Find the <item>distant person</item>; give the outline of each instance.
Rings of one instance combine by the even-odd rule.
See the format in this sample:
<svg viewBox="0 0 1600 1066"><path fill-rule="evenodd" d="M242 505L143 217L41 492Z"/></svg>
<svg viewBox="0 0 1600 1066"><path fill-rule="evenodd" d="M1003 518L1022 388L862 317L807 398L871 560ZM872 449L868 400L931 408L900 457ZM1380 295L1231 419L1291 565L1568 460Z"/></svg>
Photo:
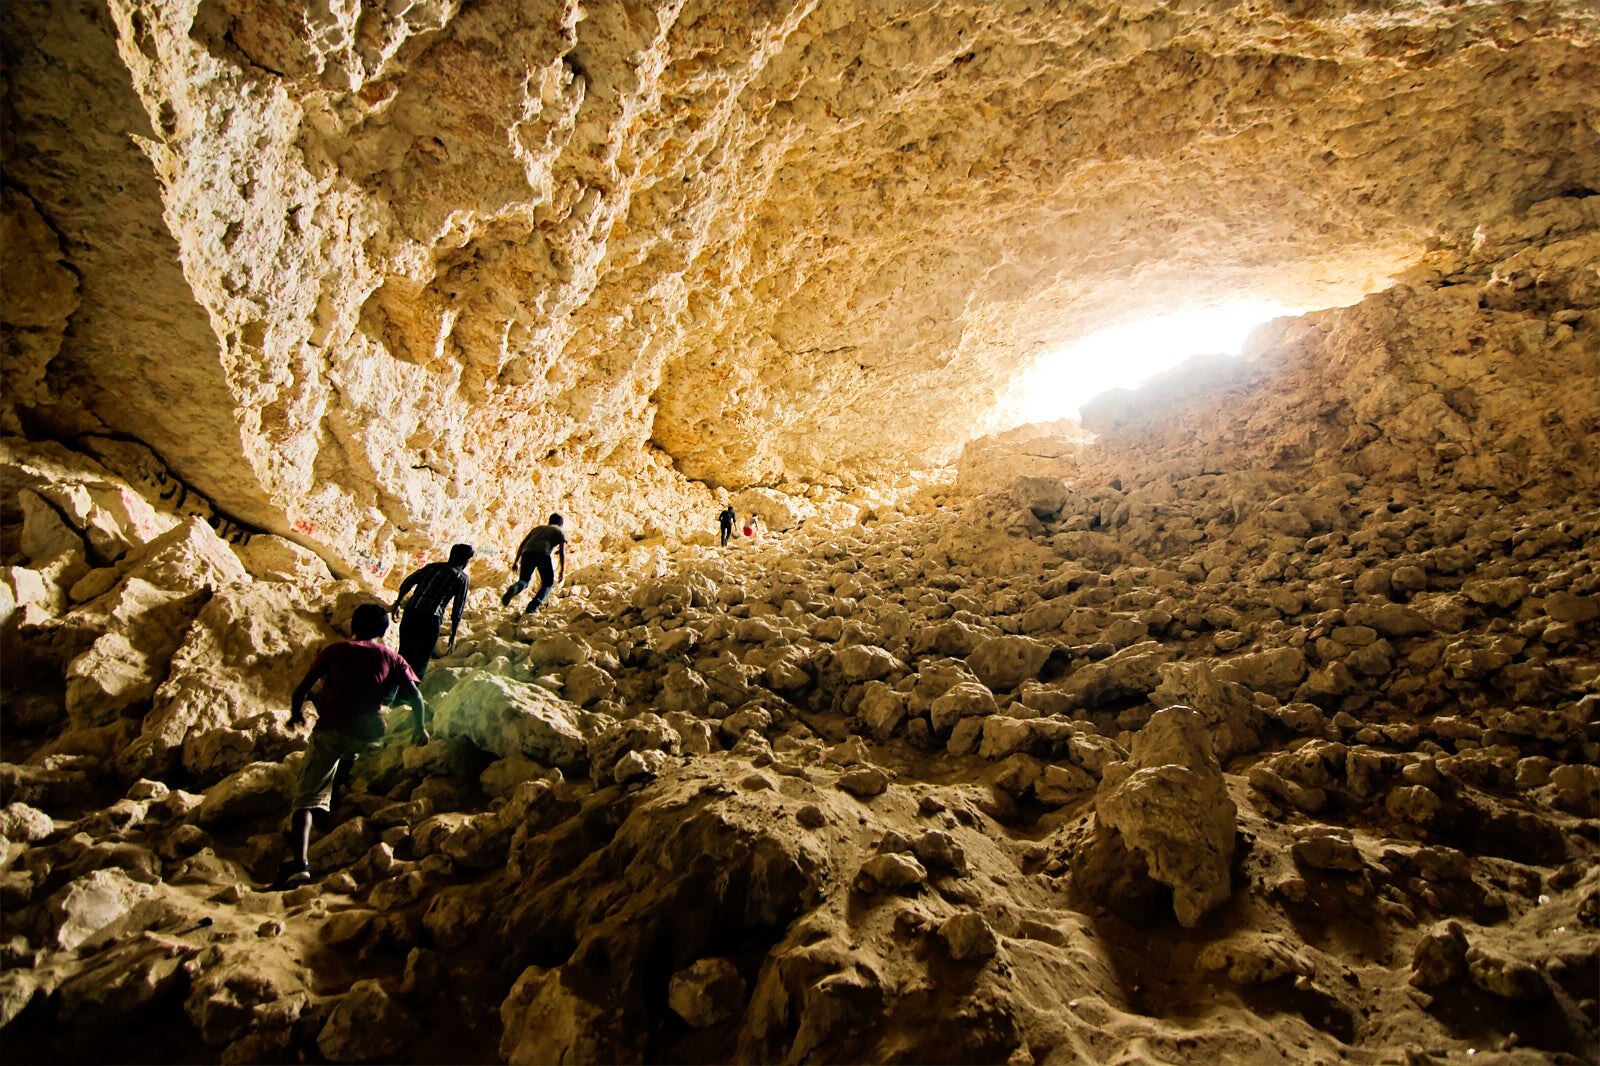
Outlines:
<svg viewBox="0 0 1600 1066"><path fill-rule="evenodd" d="M758 515L753 511L747 518L742 530L744 537L753 537L757 531L758 525Z"/></svg>
<svg viewBox="0 0 1600 1066"><path fill-rule="evenodd" d="M454 653L461 615L470 590L466 568L474 553L471 545L457 544L452 547L448 562L435 561L410 574L402 583L390 612L391 616L401 618L399 637L399 653L409 664L418 681L424 676L438 641L446 608L452 609L452 631L447 653ZM412 598L401 610L408 594Z"/></svg>
<svg viewBox="0 0 1600 1066"><path fill-rule="evenodd" d="M289 724L296 727L304 721L303 706L309 696L318 710L293 803L290 836L293 858L283 884L288 888L311 881L308 853L313 814L331 811L335 777L361 754L377 749L385 731L381 705L396 697L413 708L413 743L426 743L429 738L424 723L425 707L413 673L404 658L380 642L390 621L382 605L370 602L356 607L351 622L352 639L327 646L318 656L293 694Z"/></svg>
<svg viewBox="0 0 1600 1066"><path fill-rule="evenodd" d="M726 547L733 531L737 516L735 509L730 504L719 513L720 537L720 543L722 547Z"/></svg>
<svg viewBox="0 0 1600 1066"><path fill-rule="evenodd" d="M561 514L552 513L547 524L535 528L524 538L517 550L518 578L503 594L501 603L505 607L528 586L532 575L536 569L540 578L540 586L523 612L530 615L545 603L557 582L564 579L566 538L562 528L565 523ZM553 552L560 554L560 576L556 574L552 559Z"/></svg>

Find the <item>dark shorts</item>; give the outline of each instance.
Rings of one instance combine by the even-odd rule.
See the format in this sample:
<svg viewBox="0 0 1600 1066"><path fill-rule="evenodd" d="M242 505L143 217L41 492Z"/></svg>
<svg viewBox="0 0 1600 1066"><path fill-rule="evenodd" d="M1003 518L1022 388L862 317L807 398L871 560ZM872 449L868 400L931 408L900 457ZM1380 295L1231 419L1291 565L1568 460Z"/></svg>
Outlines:
<svg viewBox="0 0 1600 1066"><path fill-rule="evenodd" d="M295 809L311 809L330 810L334 783L341 762L378 749L382 745L380 740L363 740L331 729L313 730L298 784L293 805Z"/></svg>

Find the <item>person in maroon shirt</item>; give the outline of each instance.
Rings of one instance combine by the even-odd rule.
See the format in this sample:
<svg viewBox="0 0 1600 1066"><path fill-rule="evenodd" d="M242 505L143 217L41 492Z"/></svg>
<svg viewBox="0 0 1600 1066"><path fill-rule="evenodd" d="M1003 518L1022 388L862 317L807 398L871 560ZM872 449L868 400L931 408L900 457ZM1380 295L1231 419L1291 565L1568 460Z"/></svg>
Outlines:
<svg viewBox="0 0 1600 1066"><path fill-rule="evenodd" d="M400 655L379 642L390 624L383 606L369 602L355 608L351 625L353 639L328 646L318 656L293 694L289 723L293 728L304 721L303 706L309 696L318 710L295 798L289 840L295 853L283 885L291 887L311 881L308 853L313 813L331 811L334 782L342 763L378 748L385 731L381 706L396 697L412 707L414 742L422 745L429 739L424 722L425 707L412 669Z"/></svg>

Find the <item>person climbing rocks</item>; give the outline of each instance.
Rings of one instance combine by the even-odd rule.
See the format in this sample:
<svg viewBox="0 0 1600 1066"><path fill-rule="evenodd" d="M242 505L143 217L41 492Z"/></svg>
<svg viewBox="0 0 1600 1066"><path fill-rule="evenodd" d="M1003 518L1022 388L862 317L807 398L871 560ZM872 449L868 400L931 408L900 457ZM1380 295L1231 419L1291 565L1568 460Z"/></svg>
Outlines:
<svg viewBox="0 0 1600 1066"><path fill-rule="evenodd" d="M396 698L410 705L413 713L413 743L422 744L429 740L424 719L426 709L411 668L403 657L380 642L388 627L389 616L381 604L366 603L356 607L351 620L351 640L331 644L319 654L293 693L289 723L294 728L304 722L304 704L309 697L318 711L293 802L289 840L293 855L282 886L293 887L310 882L309 845L313 816L332 810L334 783L342 766L347 769L360 755L378 749L386 728L382 715L383 704Z"/></svg>
<svg viewBox="0 0 1600 1066"><path fill-rule="evenodd" d="M510 602L528 586L532 575L536 569L540 578L540 586L524 611L525 615L534 613L545 603L558 581L564 580L566 536L563 531L564 520L560 513L552 513L547 524L536 527L524 538L517 550L518 578L502 595L502 606L509 606ZM560 554L560 576L556 575L552 559L553 552Z"/></svg>
<svg viewBox="0 0 1600 1066"><path fill-rule="evenodd" d="M744 525L742 530L744 537L753 537L758 529L758 516L756 512L751 512Z"/></svg>
<svg viewBox="0 0 1600 1066"><path fill-rule="evenodd" d="M720 543L722 547L726 547L732 533L737 516L735 509L730 504L719 513L720 537Z"/></svg>
<svg viewBox="0 0 1600 1066"><path fill-rule="evenodd" d="M447 654L454 651L462 612L470 590L466 568L474 553L470 544L456 544L451 549L448 561L437 561L427 564L405 578L390 609L391 617L400 617L399 653L407 661L419 683L425 674L436 647L447 606L452 608L452 629ZM409 594L410 602L401 607Z"/></svg>

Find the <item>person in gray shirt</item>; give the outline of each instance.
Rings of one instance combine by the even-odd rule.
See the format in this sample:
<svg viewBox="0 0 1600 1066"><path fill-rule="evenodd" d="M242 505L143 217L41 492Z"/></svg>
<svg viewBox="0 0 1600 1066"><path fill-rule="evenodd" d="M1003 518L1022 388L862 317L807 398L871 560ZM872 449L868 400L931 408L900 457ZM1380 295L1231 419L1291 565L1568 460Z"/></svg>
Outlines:
<svg viewBox="0 0 1600 1066"><path fill-rule="evenodd" d="M502 605L506 606L529 585L532 574L537 571L540 578L540 586L523 612L529 614L535 612L545 603L558 581L564 580L566 538L562 528L564 521L560 513L552 513L547 524L535 528L524 538L517 550L518 578L502 595ZM560 557L560 573L558 578L551 556L557 553Z"/></svg>

